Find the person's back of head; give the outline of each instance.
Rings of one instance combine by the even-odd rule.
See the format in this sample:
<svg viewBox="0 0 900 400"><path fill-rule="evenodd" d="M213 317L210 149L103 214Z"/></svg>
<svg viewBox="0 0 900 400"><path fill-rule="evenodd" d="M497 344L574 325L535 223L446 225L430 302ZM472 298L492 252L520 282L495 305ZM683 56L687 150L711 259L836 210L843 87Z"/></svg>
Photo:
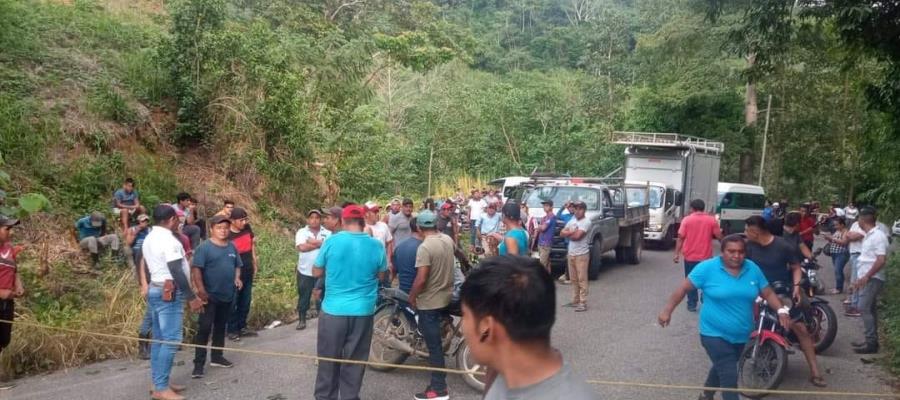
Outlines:
<svg viewBox="0 0 900 400"><path fill-rule="evenodd" d="M502 326L511 342L520 344L537 343L549 345L551 331L555 320L556 302L555 287L551 277L535 258L508 255L486 259L468 276L461 289L461 300L467 312L471 312L477 327L477 322L489 317ZM483 338L497 332L475 332Z"/></svg>
<svg viewBox="0 0 900 400"><path fill-rule="evenodd" d="M690 202L690 206L692 210L697 212L701 212L705 211L705 204L703 200L701 199L695 199Z"/></svg>
<svg viewBox="0 0 900 400"><path fill-rule="evenodd" d="M795 212L791 212L786 215L784 225L788 227L795 227L799 225L801 217L799 213Z"/></svg>

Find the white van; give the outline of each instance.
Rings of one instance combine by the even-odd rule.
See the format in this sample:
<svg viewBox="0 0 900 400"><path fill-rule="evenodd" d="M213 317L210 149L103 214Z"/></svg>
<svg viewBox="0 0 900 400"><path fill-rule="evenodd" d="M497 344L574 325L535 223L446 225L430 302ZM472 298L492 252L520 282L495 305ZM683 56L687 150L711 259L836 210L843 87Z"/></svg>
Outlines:
<svg viewBox="0 0 900 400"><path fill-rule="evenodd" d="M744 231L744 221L751 216L758 215L762 215L766 198L764 189L760 186L734 183L719 182L716 207L716 215L723 233L726 235L732 233L739 233Z"/></svg>
<svg viewBox="0 0 900 400"><path fill-rule="evenodd" d="M523 183L532 180L528 177L518 176L511 176L509 177L499 178L489 182L489 185L500 191L502 203L505 204L509 198L513 196L518 186ZM515 200L521 200L520 198Z"/></svg>

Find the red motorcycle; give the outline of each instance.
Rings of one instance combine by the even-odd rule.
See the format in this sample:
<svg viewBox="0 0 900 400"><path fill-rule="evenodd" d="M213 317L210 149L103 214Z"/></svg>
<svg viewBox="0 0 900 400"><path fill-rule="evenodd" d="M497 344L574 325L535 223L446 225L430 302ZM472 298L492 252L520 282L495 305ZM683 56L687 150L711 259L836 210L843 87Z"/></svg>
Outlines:
<svg viewBox="0 0 900 400"><path fill-rule="evenodd" d="M738 361L738 379L740 388L750 389L771 390L776 389L783 379L787 368L788 355L793 353L792 347L798 342L796 337L788 327L781 326L777 312L771 309L763 298L758 298L755 305L757 316L757 329L753 332ZM808 312L794 320L803 320L813 338L817 353L823 351L833 343L837 328L835 317L833 312L825 301L816 297L809 297ZM790 297L791 287L781 282L772 282L772 288L781 298ZM741 394L749 398L762 398L765 394L754 392ZM801 283L801 288L808 292L811 288L809 280L805 278ZM823 319L823 315L829 316Z"/></svg>

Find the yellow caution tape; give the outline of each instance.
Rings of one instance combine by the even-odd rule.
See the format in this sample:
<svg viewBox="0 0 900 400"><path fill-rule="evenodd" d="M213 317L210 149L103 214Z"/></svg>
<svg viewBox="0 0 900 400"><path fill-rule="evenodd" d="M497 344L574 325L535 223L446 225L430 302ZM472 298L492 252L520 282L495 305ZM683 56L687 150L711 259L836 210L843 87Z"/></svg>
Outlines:
<svg viewBox="0 0 900 400"><path fill-rule="evenodd" d="M23 321L13 321L0 319L0 323L5 323L83 335L131 341L173 345L191 348L205 348L240 353L310 360L318 362L329 362L421 371L463 375L469 374L481 376L483 372L400 364L395 364L324 357L302 353L292 353L236 348L229 348L168 341L88 331L47 325ZM743 388L726 388L634 382L597 380L586 380L587 383L596 385L692 391L731 392L788 395L803 395L835 397L900 398L900 394L890 393L847 392L835 391L768 390Z"/></svg>

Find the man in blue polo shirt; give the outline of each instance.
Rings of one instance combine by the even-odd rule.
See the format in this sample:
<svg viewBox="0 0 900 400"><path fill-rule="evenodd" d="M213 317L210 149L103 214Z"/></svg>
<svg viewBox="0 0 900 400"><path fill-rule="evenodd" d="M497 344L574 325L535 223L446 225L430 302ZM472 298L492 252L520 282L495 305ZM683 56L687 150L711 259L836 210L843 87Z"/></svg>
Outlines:
<svg viewBox="0 0 900 400"><path fill-rule="evenodd" d="M317 355L323 357L367 361L372 338L373 318L379 285L387 268L387 260L384 246L365 232L365 210L359 205L347 205L341 212L343 231L328 238L322 246L313 267L313 277L324 277L328 291L322 304L322 312L318 320ZM314 395L316 400L358 399L365 369L363 365L342 364L320 361L318 368Z"/></svg>

